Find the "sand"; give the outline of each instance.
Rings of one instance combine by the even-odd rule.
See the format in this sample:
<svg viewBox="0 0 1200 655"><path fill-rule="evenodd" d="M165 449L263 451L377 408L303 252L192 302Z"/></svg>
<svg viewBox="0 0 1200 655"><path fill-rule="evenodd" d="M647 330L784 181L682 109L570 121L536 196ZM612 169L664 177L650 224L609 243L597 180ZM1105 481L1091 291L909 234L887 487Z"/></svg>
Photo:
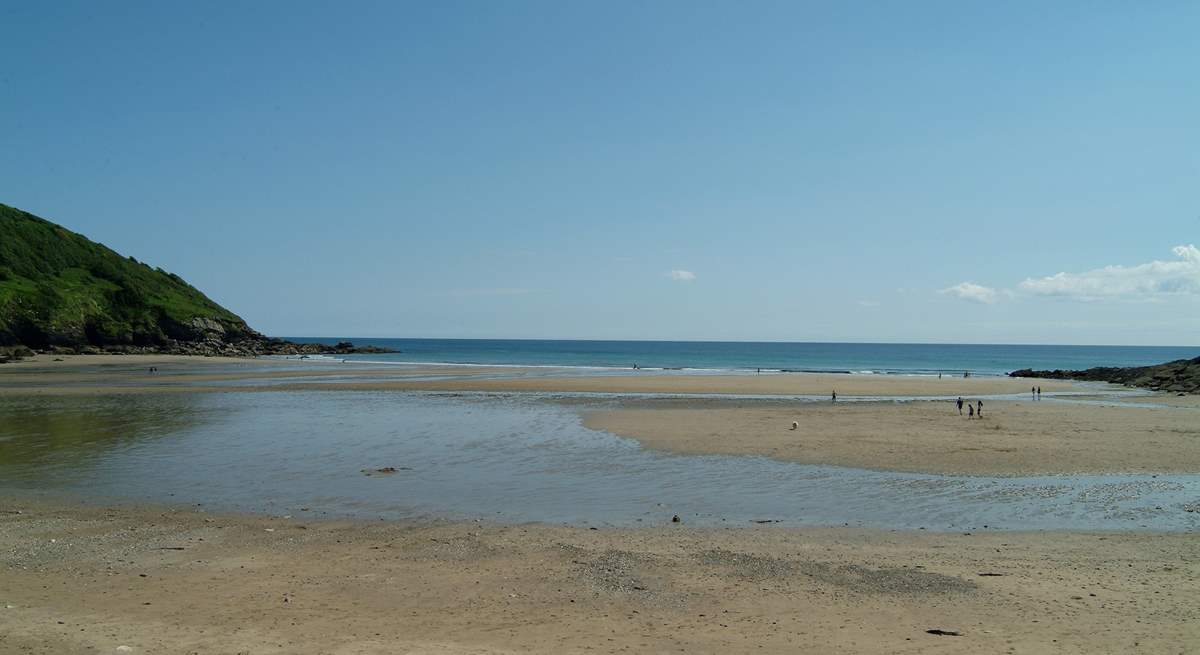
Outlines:
<svg viewBox="0 0 1200 655"><path fill-rule="evenodd" d="M617 652L1074 653L1187 653L1200 642L1200 542L1194 535L1029 533L898 533L851 529L784 529L764 526L709 531L674 525L625 530L574 527L319 521L296 509L291 518L233 516L151 508L109 508L20 501L0 498L0 653L546 653ZM931 629L959 632L959 637L928 634Z"/></svg>
<svg viewBox="0 0 1200 655"><path fill-rule="evenodd" d="M1068 653L1187 652L1200 642L1200 542L1193 534L1010 532L938 533L749 525L734 529L703 529L669 523L637 529L471 523L322 520L297 506L276 517L216 514L159 507L107 506L91 499L40 499L0 494L0 653L547 653L624 652ZM561 400L579 408L589 425L639 439L647 447L680 452L719 452L872 468L1000 474L1120 470L1197 471L1197 406L1187 402L1171 408L1101 407L1025 401L986 402L983 420L960 419L947 401L843 403L693 399L623 400ZM0 367L0 393L18 394L193 393L203 391L390 389L788 394L943 396L1027 391L1029 381L802 375L724 376L626 375L601 378L546 377L546 372L429 368L353 373L349 383L330 377L356 370L271 361L130 356L52 360ZM294 376L283 385L251 386L251 380ZM405 380L433 374L471 376L460 380ZM1042 383L1044 390L1075 388L1068 383Z"/></svg>
<svg viewBox="0 0 1200 655"><path fill-rule="evenodd" d="M843 403L761 403L693 400L630 403L624 407L584 410L585 426L638 440L644 447L686 454L758 455L795 462L905 471L983 475L1022 475L1075 473L1200 473L1200 411L1193 407L1146 408L1119 406L1098 406L1050 401L986 401L982 420L959 417L953 403L946 401ZM793 420L800 426L790 430Z"/></svg>
<svg viewBox="0 0 1200 655"><path fill-rule="evenodd" d="M671 375L635 374L592 376L549 376L447 380L352 382L340 387L362 390L411 390L636 394L731 394L829 397L834 390L844 399L856 396L929 396L990 395L1028 393L1031 380L1006 378L948 378L940 380L928 377L797 373L764 375ZM1070 382L1041 380L1032 382L1041 384L1045 392L1073 390L1079 387Z"/></svg>

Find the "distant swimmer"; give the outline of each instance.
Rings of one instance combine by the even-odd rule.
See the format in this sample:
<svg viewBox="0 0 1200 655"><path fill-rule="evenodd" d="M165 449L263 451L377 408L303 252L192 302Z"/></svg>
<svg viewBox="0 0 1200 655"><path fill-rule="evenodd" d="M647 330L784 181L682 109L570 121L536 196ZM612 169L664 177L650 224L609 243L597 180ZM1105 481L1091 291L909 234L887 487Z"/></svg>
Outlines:
<svg viewBox="0 0 1200 655"><path fill-rule="evenodd" d="M983 404L981 400L980 399L977 403L977 412L978 417L982 418L982 408Z"/></svg>
<svg viewBox="0 0 1200 655"><path fill-rule="evenodd" d="M964 402L963 398L961 396L957 399L956 403L959 415L961 416L963 412L963 408Z"/></svg>

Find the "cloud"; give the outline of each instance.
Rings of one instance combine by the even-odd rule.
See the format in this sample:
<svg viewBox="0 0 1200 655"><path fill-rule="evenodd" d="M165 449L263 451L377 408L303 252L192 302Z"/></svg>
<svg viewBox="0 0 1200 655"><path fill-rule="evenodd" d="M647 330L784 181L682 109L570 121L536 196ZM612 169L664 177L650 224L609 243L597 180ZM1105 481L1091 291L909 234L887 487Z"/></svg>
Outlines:
<svg viewBox="0 0 1200 655"><path fill-rule="evenodd" d="M1072 298L1082 300L1096 300L1108 298L1154 298L1164 296L1200 295L1200 250L1193 245L1181 245L1171 249L1178 259L1173 261L1154 261L1133 266L1112 265L1080 273L1061 272L1047 277L1026 279L1018 285L1020 290L1035 295Z"/></svg>
<svg viewBox="0 0 1200 655"><path fill-rule="evenodd" d="M683 282L690 282L696 280L696 275L691 271L675 269L666 274L672 280Z"/></svg>
<svg viewBox="0 0 1200 655"><path fill-rule="evenodd" d="M957 285L941 290L940 293L951 295L960 299L985 304L991 304L995 302L997 298L997 290L970 282L963 282Z"/></svg>

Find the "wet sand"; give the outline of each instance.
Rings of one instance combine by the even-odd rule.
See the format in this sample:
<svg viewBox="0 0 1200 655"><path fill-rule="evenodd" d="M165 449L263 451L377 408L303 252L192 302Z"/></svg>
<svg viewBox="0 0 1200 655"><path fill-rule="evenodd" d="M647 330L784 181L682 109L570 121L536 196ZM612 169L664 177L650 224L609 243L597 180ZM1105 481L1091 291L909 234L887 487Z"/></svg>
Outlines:
<svg viewBox="0 0 1200 655"><path fill-rule="evenodd" d="M881 532L857 529L783 529L764 526L733 530L704 530L669 524L635 530L592 530L574 527L319 521L298 510L291 518L222 515L154 508L109 508L1 499L0 509L0 653L339 653L809 652L890 653L959 652L1184 653L1200 642L1200 540L1189 534L972 533ZM928 634L928 629L958 632L958 636Z"/></svg>
<svg viewBox="0 0 1200 655"><path fill-rule="evenodd" d="M944 379L903 376L796 373L795 374L747 375L720 374L708 375L686 374L674 375L636 374L593 376L547 376L497 379L353 382L338 387L362 390L415 390L627 394L724 394L829 397L834 390L844 399L856 396L900 396L994 395L1028 393L1030 380L1003 378L966 378ZM1072 390L1078 388L1070 382L1040 381L1045 392Z"/></svg>
<svg viewBox="0 0 1200 655"><path fill-rule="evenodd" d="M982 420L960 417L953 403L946 401L847 403L756 403L700 399L683 402L638 401L622 407L584 410L585 426L638 440L644 447L684 454L756 455L809 464L829 464L867 469L978 475L1022 475L1088 473L1200 473L1200 412L1192 407L1133 408L1116 403L1102 406L1050 401L986 401Z"/></svg>

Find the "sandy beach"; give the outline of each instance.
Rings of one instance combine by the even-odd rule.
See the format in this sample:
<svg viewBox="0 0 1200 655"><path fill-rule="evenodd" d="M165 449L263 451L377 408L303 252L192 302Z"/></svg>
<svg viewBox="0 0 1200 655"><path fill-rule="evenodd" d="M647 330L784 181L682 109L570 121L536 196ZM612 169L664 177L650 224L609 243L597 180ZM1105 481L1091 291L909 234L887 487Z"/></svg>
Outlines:
<svg viewBox="0 0 1200 655"><path fill-rule="evenodd" d="M749 522L733 529L673 524L666 513L638 528L495 524L484 522L329 520L298 506L272 516L212 513L192 508L103 504L97 500L0 494L0 653L480 653L689 652L1007 653L1188 652L1200 639L1195 599L1200 593L1200 541L1191 533L1114 532L892 531L856 528L794 528ZM948 400L846 402L633 397L551 400L578 411L586 426L637 440L643 447L677 453L764 456L787 461L892 470L989 474L1200 471L1200 425L1190 402L1155 408L1024 400L986 401L984 419L962 419ZM833 385L841 395L926 396L1021 393L1030 381L822 375L535 377L508 370L421 368L358 373L352 366L316 369L278 360L98 357L0 367L0 389L8 395L158 393L294 390L370 392L373 399L404 390L557 391L784 394L817 394ZM1060 382L1042 384L1045 392L1077 388ZM460 380L406 380L438 373ZM147 380L147 366L161 366L161 374Z"/></svg>
<svg viewBox="0 0 1200 655"><path fill-rule="evenodd" d="M790 530L767 527L705 531L672 524L636 530L595 530L562 527L319 521L298 512L290 518L224 515L154 508L82 507L6 499L0 516L0 651L7 653L501 653L654 652L1065 653L1186 652L1200 640L1200 617L1192 601L1200 592L1200 542L1191 535L1023 533L924 534L845 529Z"/></svg>
<svg viewBox="0 0 1200 655"><path fill-rule="evenodd" d="M617 408L584 410L586 426L639 440L645 447L685 454L757 455L809 464L829 464L861 468L972 475L1021 475L1087 473L1200 473L1200 414L1193 408L1154 408L1079 404L1049 401L986 401L982 418L972 420L958 414L953 402L939 401L848 403L755 403L702 400L636 402Z"/></svg>
<svg viewBox="0 0 1200 655"><path fill-rule="evenodd" d="M42 355L0 368L0 392L19 392L29 387L63 393L149 390L174 384L226 382L195 389L246 389L237 383L244 380L294 378L294 383L273 385L274 389L396 390L635 394L721 394L828 397L834 390L843 398L862 396L895 396L899 397L1026 394L1032 385L1040 385L1046 393L1079 389L1072 382L991 377L955 377L864 375L805 373L745 374L669 374L615 370L585 376L566 369L442 365L377 365L274 358L245 359L147 355L82 355L55 357ZM147 373L151 366L160 368L157 374Z"/></svg>

